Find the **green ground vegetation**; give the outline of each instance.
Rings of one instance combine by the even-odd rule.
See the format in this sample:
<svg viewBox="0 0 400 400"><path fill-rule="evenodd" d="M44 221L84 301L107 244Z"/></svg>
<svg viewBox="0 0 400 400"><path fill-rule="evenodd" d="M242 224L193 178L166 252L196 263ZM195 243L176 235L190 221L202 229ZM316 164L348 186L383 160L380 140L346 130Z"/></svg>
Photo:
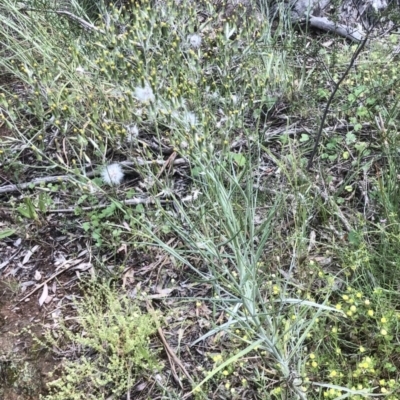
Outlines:
<svg viewBox="0 0 400 400"><path fill-rule="evenodd" d="M68 175L69 179L30 185L27 191L2 196L15 221L2 235L13 235L29 221L39 228L47 224L49 215L58 219L67 235L82 235L91 245L97 274L107 279L76 303L77 325L62 323L58 339L51 339L52 346L79 348L79 357L65 362L63 376L54 381L45 399L120 398L138 381L152 382L151 389L143 398L184 398L189 395L196 399L361 399L379 395L391 400L399 399L400 347L399 343L400 303L398 288L400 275L399 156L398 66L389 57L397 42L395 34L376 39L364 49L333 101L313 168L307 172L306 165L326 102L357 46L338 38L328 38L293 29L283 18L273 23L265 16L266 7L237 5L232 13L226 3L207 1L131 1L122 5L80 4L71 0L69 11L81 20L72 19L45 0L22 3L3 0L0 9L3 21L0 27L1 74L0 117L7 134L1 137L0 162L9 182L21 183L30 178ZM174 300L177 304L210 309L210 323L184 345L195 347L201 342L204 357L185 360L193 378L180 387L173 380L163 381L158 378L169 368L156 337L157 327L168 330L170 316L161 305L154 315L145 306L152 289L145 281L133 299L122 290L123 271L136 254L164 255L179 273L177 280L206 284L207 292ZM101 255L118 252L122 245L132 249L119 268L108 271ZM188 186L183 196L176 193L173 161L183 159ZM142 185L121 186L117 174L133 174ZM58 208L74 210L68 215L54 211ZM133 202L146 196L151 202Z"/></svg>

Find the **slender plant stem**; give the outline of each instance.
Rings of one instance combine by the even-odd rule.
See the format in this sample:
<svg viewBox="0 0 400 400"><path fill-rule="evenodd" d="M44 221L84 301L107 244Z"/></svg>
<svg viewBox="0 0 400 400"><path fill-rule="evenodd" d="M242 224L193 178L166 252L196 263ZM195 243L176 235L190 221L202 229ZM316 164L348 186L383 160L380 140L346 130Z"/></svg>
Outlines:
<svg viewBox="0 0 400 400"><path fill-rule="evenodd" d="M363 40L359 45L357 49L354 53L347 68L340 79L335 85L334 89L331 94L326 105L321 121L317 135L315 141L314 147L308 162L307 167L308 172L312 168L313 164L313 160L317 151L322 132L329 109L332 102L341 84L344 80L350 71L356 60L368 41L370 31L368 32Z"/></svg>

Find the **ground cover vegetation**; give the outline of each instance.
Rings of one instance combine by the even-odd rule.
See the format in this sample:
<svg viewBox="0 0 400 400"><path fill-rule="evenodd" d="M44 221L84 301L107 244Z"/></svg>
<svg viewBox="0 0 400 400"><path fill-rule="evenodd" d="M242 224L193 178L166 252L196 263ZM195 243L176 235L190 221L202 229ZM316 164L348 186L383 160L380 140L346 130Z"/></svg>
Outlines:
<svg viewBox="0 0 400 400"><path fill-rule="evenodd" d="M56 367L39 393L20 392L22 371L13 352L0 347L1 396L9 385L23 395L46 399L361 399L378 396L393 400L399 399L400 258L398 92L399 73L393 50L399 44L395 31L369 40L346 76L330 106L312 169L306 168L326 103L335 85L344 74L358 46L342 39L295 29L284 16L272 23L266 3L199 1L135 1L111 4L72 1L62 5L45 0L21 3L5 0L0 4L0 79L1 247L0 270L13 306L31 303L44 312L40 333L28 326L24 333L31 332L30 354L48 354L56 359Z"/></svg>

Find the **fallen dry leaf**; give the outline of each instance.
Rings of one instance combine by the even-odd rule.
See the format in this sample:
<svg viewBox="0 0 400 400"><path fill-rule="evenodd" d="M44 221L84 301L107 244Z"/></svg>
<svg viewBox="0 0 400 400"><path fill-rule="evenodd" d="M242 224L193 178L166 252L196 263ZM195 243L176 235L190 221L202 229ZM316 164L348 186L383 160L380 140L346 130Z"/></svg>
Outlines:
<svg viewBox="0 0 400 400"><path fill-rule="evenodd" d="M48 296L48 287L46 283L45 285L44 283L43 288L42 294L39 299L39 303L40 307L43 305L46 300Z"/></svg>

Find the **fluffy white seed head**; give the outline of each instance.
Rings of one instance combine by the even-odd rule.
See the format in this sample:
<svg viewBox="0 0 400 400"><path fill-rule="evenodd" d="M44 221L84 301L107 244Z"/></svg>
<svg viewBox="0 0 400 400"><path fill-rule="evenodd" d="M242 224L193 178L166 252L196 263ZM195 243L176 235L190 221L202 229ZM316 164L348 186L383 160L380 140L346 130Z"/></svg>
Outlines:
<svg viewBox="0 0 400 400"><path fill-rule="evenodd" d="M190 126L194 126L196 125L198 120L197 119L196 115L192 112L186 112L183 114L184 122Z"/></svg>
<svg viewBox="0 0 400 400"><path fill-rule="evenodd" d="M135 138L137 138L139 134L139 130L136 124L125 125L126 133L126 141L129 143L133 142Z"/></svg>
<svg viewBox="0 0 400 400"><path fill-rule="evenodd" d="M150 85L147 84L143 87L136 87L134 93L135 96L137 100L144 103L151 102L155 100L155 97L152 89Z"/></svg>
<svg viewBox="0 0 400 400"><path fill-rule="evenodd" d="M105 166L101 174L103 181L107 184L111 186L114 185L120 185L124 177L124 173L120 164L116 163L114 163L107 166Z"/></svg>
<svg viewBox="0 0 400 400"><path fill-rule="evenodd" d="M189 128L192 127L196 126L198 123L198 119L196 115L192 112L188 111L179 112L174 110L171 114L172 118L177 122L182 125Z"/></svg>
<svg viewBox="0 0 400 400"><path fill-rule="evenodd" d="M187 39L189 43L192 48L196 48L196 49L200 47L201 46L202 38L197 34L192 34L187 37Z"/></svg>

